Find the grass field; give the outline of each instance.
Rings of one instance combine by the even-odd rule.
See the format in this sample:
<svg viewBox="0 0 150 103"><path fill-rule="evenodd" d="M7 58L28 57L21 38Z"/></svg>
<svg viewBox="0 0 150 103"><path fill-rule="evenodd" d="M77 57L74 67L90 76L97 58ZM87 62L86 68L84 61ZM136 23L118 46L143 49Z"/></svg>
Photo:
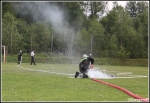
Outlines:
<svg viewBox="0 0 150 103"><path fill-rule="evenodd" d="M71 78L69 77L74 76L75 72L78 71L78 64L43 64L31 65L28 63L22 63L22 65L18 67L17 68L17 63L2 63L1 76L2 76L1 80L2 85L1 89L2 91L1 95L2 101L50 101L48 102L55 101L67 101L67 102L71 101L76 102L81 101L98 102L115 101L119 102L120 101L124 101L128 102L132 97L128 95L122 91L114 88L94 81L89 78ZM94 67L100 68L116 75L116 77L135 77L133 78L125 78L103 79L98 79L121 87L126 89L133 93L145 98L149 98L148 86L149 88L148 82L148 75L149 77L148 70L149 72L148 67L136 67L122 66L100 65L95 65ZM119 75L120 72L120 74L126 73L129 72L133 74L127 75ZM142 75L147 77L139 77L136 75Z"/></svg>

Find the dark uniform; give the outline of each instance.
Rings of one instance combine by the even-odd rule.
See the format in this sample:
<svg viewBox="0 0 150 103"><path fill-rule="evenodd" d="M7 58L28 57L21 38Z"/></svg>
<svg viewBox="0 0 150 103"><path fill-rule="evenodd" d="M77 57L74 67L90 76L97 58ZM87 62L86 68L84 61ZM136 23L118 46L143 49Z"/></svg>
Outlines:
<svg viewBox="0 0 150 103"><path fill-rule="evenodd" d="M81 73L85 73L87 70L88 69L89 69L90 62L88 58L82 58L79 64L79 69Z"/></svg>
<svg viewBox="0 0 150 103"><path fill-rule="evenodd" d="M22 56L22 51L20 51L18 55L18 63L20 66L21 62Z"/></svg>
<svg viewBox="0 0 150 103"><path fill-rule="evenodd" d="M87 55L85 54L84 54L82 59L80 60L79 67L80 73L78 72L76 72L75 77L76 79L81 73L83 78L88 78L87 74L86 74L89 68L90 62Z"/></svg>
<svg viewBox="0 0 150 103"><path fill-rule="evenodd" d="M92 57L92 53L91 55L90 53L88 58L90 62L90 65L93 65L94 63L94 59Z"/></svg>
<svg viewBox="0 0 150 103"><path fill-rule="evenodd" d="M79 76L83 78L88 78L88 77L87 73L88 69L93 68L94 60L91 56L91 55L90 53L89 57L85 54L84 54L82 59L81 60L79 64L79 67L80 73L78 72L76 72L75 77L76 78L81 74L83 75ZM90 67L91 66L93 67Z"/></svg>

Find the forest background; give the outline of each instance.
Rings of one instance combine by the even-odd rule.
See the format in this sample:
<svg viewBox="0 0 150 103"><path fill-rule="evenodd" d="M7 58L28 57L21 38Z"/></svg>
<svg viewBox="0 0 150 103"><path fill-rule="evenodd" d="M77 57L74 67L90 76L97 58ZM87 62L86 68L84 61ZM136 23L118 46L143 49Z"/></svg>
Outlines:
<svg viewBox="0 0 150 103"><path fill-rule="evenodd" d="M16 54L21 50L25 53L29 54L33 49L37 53L54 53L63 55L80 56L86 53L92 53L94 57L101 58L122 58L135 59L139 58L144 59L148 59L148 15L149 7L148 2L144 1L131 2L127 2L125 8L120 5L119 6L117 2L113 2L113 8L109 11L107 6L107 2L103 1L95 2L88 1L88 2L1 2L2 8L2 45L5 45L7 50L7 55L11 55ZM84 15L88 11L90 15Z"/></svg>

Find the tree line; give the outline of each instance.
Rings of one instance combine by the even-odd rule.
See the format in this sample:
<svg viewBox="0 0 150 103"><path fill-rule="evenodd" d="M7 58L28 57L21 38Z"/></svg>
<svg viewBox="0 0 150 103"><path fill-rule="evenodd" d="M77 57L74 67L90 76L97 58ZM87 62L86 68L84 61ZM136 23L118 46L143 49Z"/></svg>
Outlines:
<svg viewBox="0 0 150 103"><path fill-rule="evenodd" d="M143 1L131 2L129 0L124 8L116 2L113 3L113 7L109 12L107 9L107 2L100 1L98 2L93 2L89 1L87 2L46 2L46 4L49 7L53 5L59 7L59 11L63 11L64 18L60 18L62 12L58 13L56 12L51 13L50 14L48 10L49 16L44 16L47 9L41 9L41 12L37 12L38 8L42 2L2 2L2 45L8 46L7 50L8 54L16 54L21 49L25 53L30 53L30 51L34 49L38 53L47 53L52 52L57 53L61 53L65 55L81 55L85 53L92 53L96 57L126 58L148 58L148 2ZM19 10L22 12L16 12L20 9L16 9L17 6L23 7L24 3L27 7ZM62 29L59 25L56 29L56 24L61 25L58 19L63 19ZM52 16L54 21L48 22L46 21ZM32 4L31 9L26 5L31 5ZM34 12L30 12L35 8L32 7L36 8ZM44 2L42 7L40 8L44 8ZM53 17L56 14L56 18ZM72 27L74 29L68 29Z"/></svg>

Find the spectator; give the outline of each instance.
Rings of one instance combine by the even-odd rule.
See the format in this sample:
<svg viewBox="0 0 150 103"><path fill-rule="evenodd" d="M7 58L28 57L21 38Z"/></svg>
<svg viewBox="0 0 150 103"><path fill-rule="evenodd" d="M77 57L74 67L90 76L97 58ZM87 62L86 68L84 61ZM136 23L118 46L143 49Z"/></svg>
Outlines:
<svg viewBox="0 0 150 103"><path fill-rule="evenodd" d="M18 55L18 65L21 65L22 59L22 52L21 49Z"/></svg>
<svg viewBox="0 0 150 103"><path fill-rule="evenodd" d="M31 66L33 62L34 64L35 65L36 65L34 59L35 53L34 55L34 50L32 50L31 55Z"/></svg>

